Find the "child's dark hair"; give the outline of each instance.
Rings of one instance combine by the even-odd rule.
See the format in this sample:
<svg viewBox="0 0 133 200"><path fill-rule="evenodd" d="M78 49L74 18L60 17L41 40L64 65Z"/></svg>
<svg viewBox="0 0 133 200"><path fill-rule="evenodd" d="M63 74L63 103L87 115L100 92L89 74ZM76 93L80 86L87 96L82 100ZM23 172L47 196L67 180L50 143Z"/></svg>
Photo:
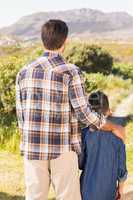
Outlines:
<svg viewBox="0 0 133 200"><path fill-rule="evenodd" d="M109 109L109 101L107 95L106 95L102 92L100 91L96 91L98 92L91 93L89 97L89 103L91 106L92 110L93 110L98 113L102 114L106 114Z"/></svg>

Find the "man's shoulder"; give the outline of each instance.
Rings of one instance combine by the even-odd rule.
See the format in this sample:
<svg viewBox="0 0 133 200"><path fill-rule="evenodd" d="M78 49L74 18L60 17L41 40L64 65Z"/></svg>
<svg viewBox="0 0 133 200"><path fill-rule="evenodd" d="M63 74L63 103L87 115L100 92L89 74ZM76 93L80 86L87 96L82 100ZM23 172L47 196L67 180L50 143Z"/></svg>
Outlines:
<svg viewBox="0 0 133 200"><path fill-rule="evenodd" d="M29 63L25 65L21 68L17 74L17 79L24 79L26 77L27 73L29 73L34 70L34 71L37 70L42 70L45 62L46 62L46 59L43 57L38 57L36 60L32 61Z"/></svg>
<svg viewBox="0 0 133 200"><path fill-rule="evenodd" d="M74 64L68 63L67 66L69 71L72 76L77 75L75 74L80 74L81 72L80 68Z"/></svg>
<svg viewBox="0 0 133 200"><path fill-rule="evenodd" d="M61 74L60 73L62 74L60 75L66 75L70 78L68 79L71 79L76 76L81 75L81 71L79 67L74 64L70 63L69 63L65 61L63 64L56 65L56 66L57 67L53 68L53 72Z"/></svg>

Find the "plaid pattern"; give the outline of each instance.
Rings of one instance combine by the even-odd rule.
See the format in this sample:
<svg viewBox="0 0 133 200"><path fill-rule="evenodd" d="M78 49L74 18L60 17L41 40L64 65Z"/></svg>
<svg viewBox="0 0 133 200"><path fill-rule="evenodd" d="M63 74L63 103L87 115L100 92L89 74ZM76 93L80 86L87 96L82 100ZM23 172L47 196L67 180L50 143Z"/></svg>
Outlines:
<svg viewBox="0 0 133 200"><path fill-rule="evenodd" d="M78 120L87 125L92 123L98 127L104 123L104 118L92 112L87 104L87 100L85 95L83 79L82 78L79 69L75 65L69 64L59 54L46 52L42 57L40 57L35 61L21 69L17 76L16 83L16 107L18 120L18 124L21 134L21 151L27 159L34 160L48 160L56 158L61 154L72 150L80 153L81 132L79 127Z"/></svg>

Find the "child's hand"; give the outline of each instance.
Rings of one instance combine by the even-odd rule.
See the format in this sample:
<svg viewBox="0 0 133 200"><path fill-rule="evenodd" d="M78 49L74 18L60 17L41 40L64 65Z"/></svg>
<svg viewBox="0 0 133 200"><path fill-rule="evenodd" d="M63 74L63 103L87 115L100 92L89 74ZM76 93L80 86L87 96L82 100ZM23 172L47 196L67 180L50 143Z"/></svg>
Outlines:
<svg viewBox="0 0 133 200"><path fill-rule="evenodd" d="M114 200L123 200L123 190L121 190L118 186L116 194L116 199Z"/></svg>
<svg viewBox="0 0 133 200"><path fill-rule="evenodd" d="M120 198L120 200L123 200L124 197L123 190L121 190L123 191L119 190Z"/></svg>
<svg viewBox="0 0 133 200"><path fill-rule="evenodd" d="M121 200L121 195L119 191L119 187L118 189L117 187L116 196L115 200Z"/></svg>

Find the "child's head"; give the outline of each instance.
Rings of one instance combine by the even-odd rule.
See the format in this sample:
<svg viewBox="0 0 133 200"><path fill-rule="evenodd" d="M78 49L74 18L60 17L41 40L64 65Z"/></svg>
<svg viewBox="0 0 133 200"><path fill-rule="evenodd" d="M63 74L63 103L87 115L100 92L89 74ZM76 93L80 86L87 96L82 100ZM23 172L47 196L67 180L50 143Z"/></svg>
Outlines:
<svg viewBox="0 0 133 200"><path fill-rule="evenodd" d="M98 92L91 93L89 97L89 103L91 106L92 110L93 110L98 113L101 114L108 115L110 111L109 105L109 101L107 96L102 92L100 91L96 91Z"/></svg>

